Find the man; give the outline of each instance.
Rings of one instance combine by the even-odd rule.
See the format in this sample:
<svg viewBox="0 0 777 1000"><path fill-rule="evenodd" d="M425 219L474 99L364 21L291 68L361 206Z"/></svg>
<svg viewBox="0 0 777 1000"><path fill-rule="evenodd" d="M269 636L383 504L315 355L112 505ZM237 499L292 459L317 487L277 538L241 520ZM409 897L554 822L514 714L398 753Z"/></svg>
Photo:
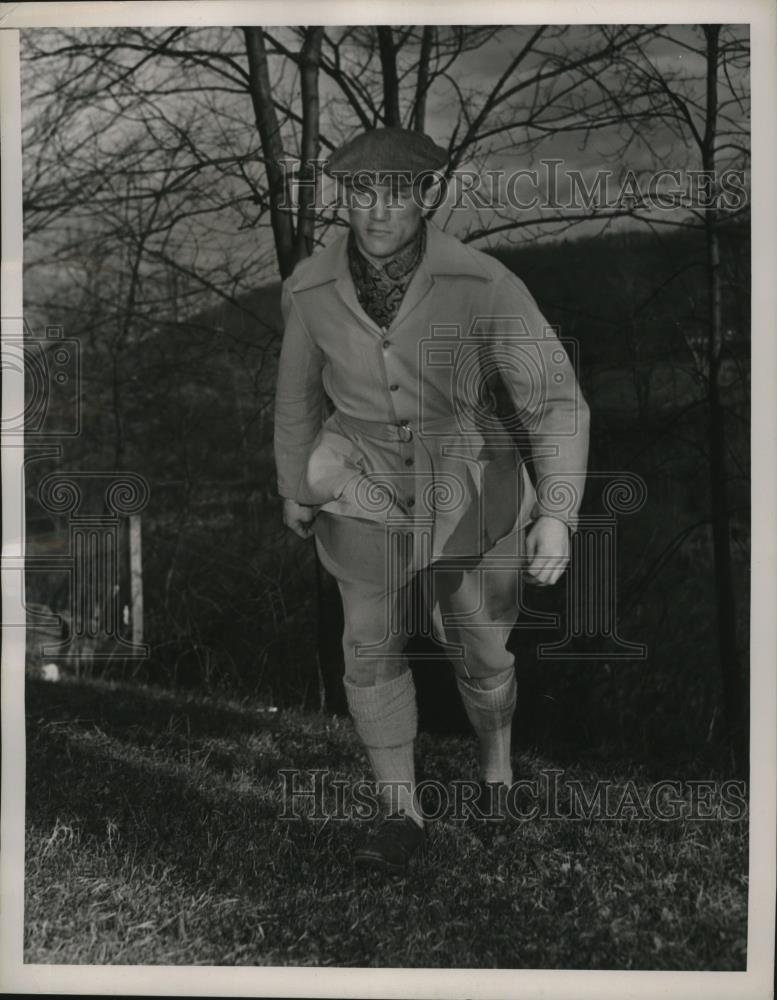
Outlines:
<svg viewBox="0 0 777 1000"><path fill-rule="evenodd" d="M537 585L555 584L569 559L569 532L574 531L587 458L588 414L567 355L522 283L495 259L463 244L425 219L430 177L446 163L446 153L426 135L390 127L361 134L333 153L326 170L345 184L350 232L300 264L283 286L284 338L280 361L275 414L275 451L285 524L303 538L314 536L322 564L337 579L344 607L345 688L350 713L389 813L375 835L355 854L357 863L400 873L425 839L424 819L415 794L414 754L417 714L413 678L403 654L408 632L408 595L413 578L425 575L438 638L447 644L464 707L480 742L479 776L484 797L492 799L511 784L510 737L516 697L515 665L505 646L518 610L518 569ZM518 422L512 426L492 406L499 393L507 396ZM521 433L531 446L534 483L514 443ZM325 420L326 397L335 409Z"/></svg>

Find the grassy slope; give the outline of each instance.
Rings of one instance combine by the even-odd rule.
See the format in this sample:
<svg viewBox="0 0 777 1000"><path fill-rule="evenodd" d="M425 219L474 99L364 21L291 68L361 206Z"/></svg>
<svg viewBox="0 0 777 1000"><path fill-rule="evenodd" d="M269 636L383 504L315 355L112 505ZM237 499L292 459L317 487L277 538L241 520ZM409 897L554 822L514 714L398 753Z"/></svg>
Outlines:
<svg viewBox="0 0 777 1000"><path fill-rule="evenodd" d="M580 822L539 820L524 824L486 848L469 829L444 819L434 825L427 863L407 878L388 883L351 872L348 852L364 833L356 822L281 821L278 767L333 767L340 779L363 775L363 760L348 721L287 712L274 728L248 707L183 700L151 689L116 685L30 682L28 687L26 961L43 963L208 964L509 968L744 969L746 945L747 822ZM417 745L426 775L445 781L472 774L473 742L422 734ZM597 774L582 765L566 772L566 778L640 777L600 763ZM553 763L526 756L517 763L525 776Z"/></svg>

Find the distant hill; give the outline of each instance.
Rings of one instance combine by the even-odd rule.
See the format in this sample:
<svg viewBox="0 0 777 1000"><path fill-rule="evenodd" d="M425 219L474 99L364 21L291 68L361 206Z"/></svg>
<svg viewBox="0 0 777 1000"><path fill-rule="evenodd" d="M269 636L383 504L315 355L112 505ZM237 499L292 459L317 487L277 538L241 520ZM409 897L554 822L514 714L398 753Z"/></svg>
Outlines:
<svg viewBox="0 0 777 1000"><path fill-rule="evenodd" d="M706 299L704 291L705 245L701 231L667 228L655 233L622 232L555 243L494 249L491 253L524 280L551 324L559 325L562 336L575 338L581 345L582 366L630 364L637 355L641 361L660 359L689 360L686 338L689 334L703 335L706 319ZM726 228L721 235L722 262L725 288L724 325L732 331L728 341L740 352L749 344L749 229L742 225Z"/></svg>
<svg viewBox="0 0 777 1000"><path fill-rule="evenodd" d="M227 331L238 340L270 340L281 330L282 324L280 304L281 282L275 281L257 287L248 293L237 298L233 303L223 302L190 318L186 324L200 328Z"/></svg>
<svg viewBox="0 0 777 1000"><path fill-rule="evenodd" d="M581 366L631 364L637 352L641 361L663 359L689 359L685 340L691 330L703 336L706 306L702 285L705 254L702 232L668 229L655 233L624 232L544 244L499 247L488 251L524 280L549 322L559 327L562 336L576 339L581 347ZM220 304L186 321L191 327L223 332L236 342L268 345L281 330L280 281L260 286L232 303ZM723 265L726 279L725 324L731 330L730 345L741 354L749 342L749 231L742 225L725 230L722 236Z"/></svg>

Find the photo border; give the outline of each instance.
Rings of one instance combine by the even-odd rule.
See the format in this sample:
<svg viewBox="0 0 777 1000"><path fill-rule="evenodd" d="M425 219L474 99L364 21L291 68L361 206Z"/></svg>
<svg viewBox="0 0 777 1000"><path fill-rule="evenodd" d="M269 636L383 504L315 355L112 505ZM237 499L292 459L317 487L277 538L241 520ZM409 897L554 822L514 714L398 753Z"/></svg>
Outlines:
<svg viewBox="0 0 777 1000"><path fill-rule="evenodd" d="M0 988L8 992L73 994L370 997L404 996L466 998L505 996L599 998L707 997L725 999L772 996L775 916L775 809L777 778L777 544L777 340L772 331L777 309L777 201L775 190L777 95L777 7L768 0L747 0L734 6L721 0L657 0L648 6L620 0L582 5L571 0L494 2L487 9L460 1L362 3L338 0L322 5L319 0L192 1L184 3L0 3L0 142L2 146L2 266L0 290L3 317L22 316L21 102L19 72L19 29L54 26L298 24L317 23L411 24L648 23L749 23L752 48L752 201L759 209L752 217L752 487L750 757L748 952L746 972L583 971L541 970L334 969L313 967L99 966L23 964L24 870L24 568L23 450L16 435L2 440L3 622L0 694L2 701L2 791L0 825ZM23 412L23 375L2 368L3 415ZM3 337L11 333L4 320Z"/></svg>

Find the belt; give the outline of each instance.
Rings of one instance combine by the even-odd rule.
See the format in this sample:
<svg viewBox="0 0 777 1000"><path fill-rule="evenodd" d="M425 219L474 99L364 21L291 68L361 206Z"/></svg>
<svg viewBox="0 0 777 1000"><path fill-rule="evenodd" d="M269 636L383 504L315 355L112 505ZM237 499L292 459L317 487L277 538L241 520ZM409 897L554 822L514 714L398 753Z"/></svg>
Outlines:
<svg viewBox="0 0 777 1000"><path fill-rule="evenodd" d="M417 431L407 419L395 423L369 420L354 417L337 410L334 417L345 428L349 428L356 432L380 441L411 443L417 435ZM455 434L460 433L460 424L454 415L431 420L423 419L423 432L435 435L446 433Z"/></svg>
<svg viewBox="0 0 777 1000"><path fill-rule="evenodd" d="M439 511L456 508L463 498L462 488L455 475L435 469L437 448L429 449L427 436L434 438L447 434L460 435L460 427L454 415L423 421L422 434L408 421L391 422L366 420L335 411L331 419L346 436L350 432L378 442L397 442L411 446L413 453L413 471L397 470L385 476L380 472L373 474L368 473L356 489L360 491L359 505L369 506L378 494L372 494L370 485L394 491L396 505L404 514L434 522ZM382 503L378 497L375 502Z"/></svg>

